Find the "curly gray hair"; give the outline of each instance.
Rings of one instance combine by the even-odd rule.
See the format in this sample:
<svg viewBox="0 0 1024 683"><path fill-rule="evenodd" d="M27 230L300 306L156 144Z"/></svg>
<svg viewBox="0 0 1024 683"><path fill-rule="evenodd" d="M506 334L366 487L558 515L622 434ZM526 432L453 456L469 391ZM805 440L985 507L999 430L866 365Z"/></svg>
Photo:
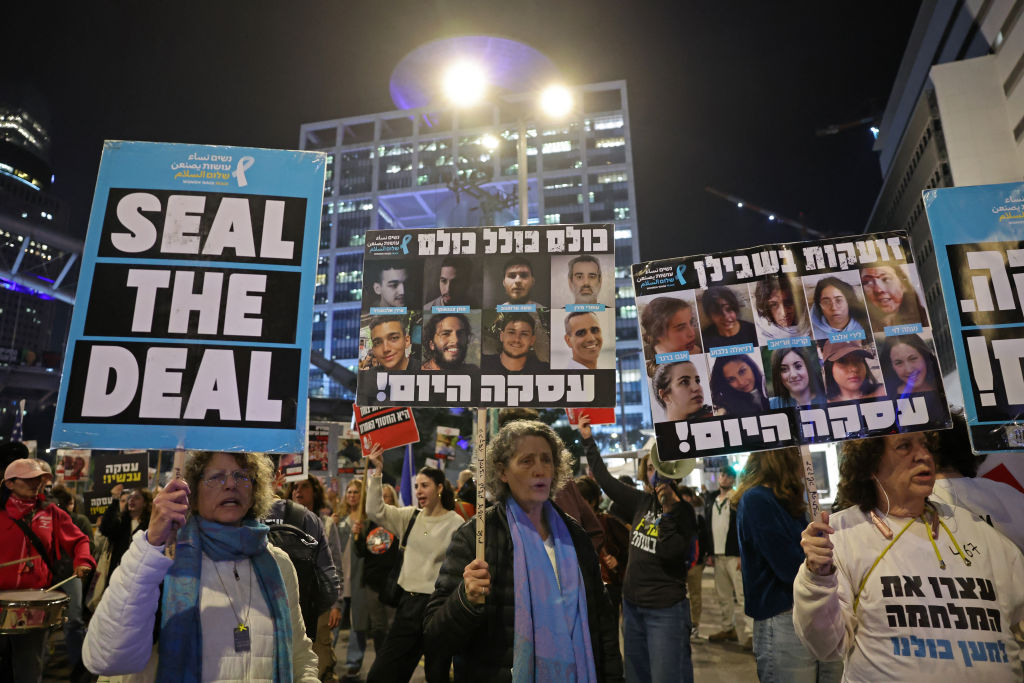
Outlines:
<svg viewBox="0 0 1024 683"><path fill-rule="evenodd" d="M274 498L272 486L274 471L269 457L261 453L239 452L228 452L235 460L238 466L249 471L252 477L252 505L244 517L250 519L262 519L267 513ZM198 514L198 494L201 475L218 451L198 451L192 453L185 465L183 476L192 493L190 497L190 507L193 514Z"/></svg>
<svg viewBox="0 0 1024 683"><path fill-rule="evenodd" d="M487 448L486 459L487 470L486 475L486 487L498 500L505 500L510 494L509 486L500 479L515 453L520 438L526 436L539 436L547 441L551 449L554 466L554 474L549 496L553 500L557 493L572 477L573 458L559 437L551 427L541 422L533 420L517 420L505 424Z"/></svg>

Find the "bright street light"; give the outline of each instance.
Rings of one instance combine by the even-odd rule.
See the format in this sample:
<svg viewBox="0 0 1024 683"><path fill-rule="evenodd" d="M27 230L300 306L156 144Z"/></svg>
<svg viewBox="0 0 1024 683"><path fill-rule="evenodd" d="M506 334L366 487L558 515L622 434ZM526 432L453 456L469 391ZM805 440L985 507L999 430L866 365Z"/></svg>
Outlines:
<svg viewBox="0 0 1024 683"><path fill-rule="evenodd" d="M493 151L497 149L500 143L499 139L492 134L484 134L480 139L480 144L489 151Z"/></svg>
<svg viewBox="0 0 1024 683"><path fill-rule="evenodd" d="M456 106L463 107L473 106L483 99L486 88L487 79L483 70L478 64L467 61L460 61L451 65L446 71L443 77L442 83L444 94L449 101Z"/></svg>
<svg viewBox="0 0 1024 683"><path fill-rule="evenodd" d="M553 118L561 118L567 115L573 109L573 98L569 89L561 85L552 85L543 90L540 95L540 107L544 114Z"/></svg>

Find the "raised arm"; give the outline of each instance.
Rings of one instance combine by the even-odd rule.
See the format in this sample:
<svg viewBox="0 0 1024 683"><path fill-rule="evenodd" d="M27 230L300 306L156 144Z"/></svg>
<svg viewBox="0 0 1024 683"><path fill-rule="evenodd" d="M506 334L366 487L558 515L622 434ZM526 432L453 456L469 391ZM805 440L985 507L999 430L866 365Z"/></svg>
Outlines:
<svg viewBox="0 0 1024 683"><path fill-rule="evenodd" d="M580 432L585 455L590 469L598 483L611 500L624 508L625 514L630 518L634 517L636 509L644 494L619 481L609 472L605 463L593 438L589 417L583 416L579 422L578 428Z"/></svg>
<svg viewBox="0 0 1024 683"><path fill-rule="evenodd" d="M395 535L399 542L414 511L412 507L400 508L384 503L382 496L382 449L375 445L368 457L376 469L372 475L368 477L366 500L366 510L368 519L382 526Z"/></svg>

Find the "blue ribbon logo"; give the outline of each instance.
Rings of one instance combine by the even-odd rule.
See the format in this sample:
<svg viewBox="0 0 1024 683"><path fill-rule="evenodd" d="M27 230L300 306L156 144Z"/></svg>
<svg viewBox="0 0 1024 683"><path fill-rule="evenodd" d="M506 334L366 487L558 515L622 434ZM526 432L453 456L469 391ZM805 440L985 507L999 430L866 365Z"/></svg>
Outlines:
<svg viewBox="0 0 1024 683"><path fill-rule="evenodd" d="M408 246L407 246L412 239L412 234L408 234L402 237L401 247L403 254L408 254L409 252Z"/></svg>
<svg viewBox="0 0 1024 683"><path fill-rule="evenodd" d="M686 264L679 264L676 269L676 278L681 285L685 285L686 283L683 274L686 269Z"/></svg>

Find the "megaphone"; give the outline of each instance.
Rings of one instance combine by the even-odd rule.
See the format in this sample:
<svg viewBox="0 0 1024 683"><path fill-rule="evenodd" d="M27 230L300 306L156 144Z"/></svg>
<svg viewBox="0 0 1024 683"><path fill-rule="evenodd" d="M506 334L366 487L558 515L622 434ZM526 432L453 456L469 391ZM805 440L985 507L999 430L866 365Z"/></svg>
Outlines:
<svg viewBox="0 0 1024 683"><path fill-rule="evenodd" d="M683 479L692 472L695 466L695 459L689 458L667 461L662 461L659 454L656 439L652 437L648 442L646 447L649 451L649 458L656 471L662 476L677 480Z"/></svg>

